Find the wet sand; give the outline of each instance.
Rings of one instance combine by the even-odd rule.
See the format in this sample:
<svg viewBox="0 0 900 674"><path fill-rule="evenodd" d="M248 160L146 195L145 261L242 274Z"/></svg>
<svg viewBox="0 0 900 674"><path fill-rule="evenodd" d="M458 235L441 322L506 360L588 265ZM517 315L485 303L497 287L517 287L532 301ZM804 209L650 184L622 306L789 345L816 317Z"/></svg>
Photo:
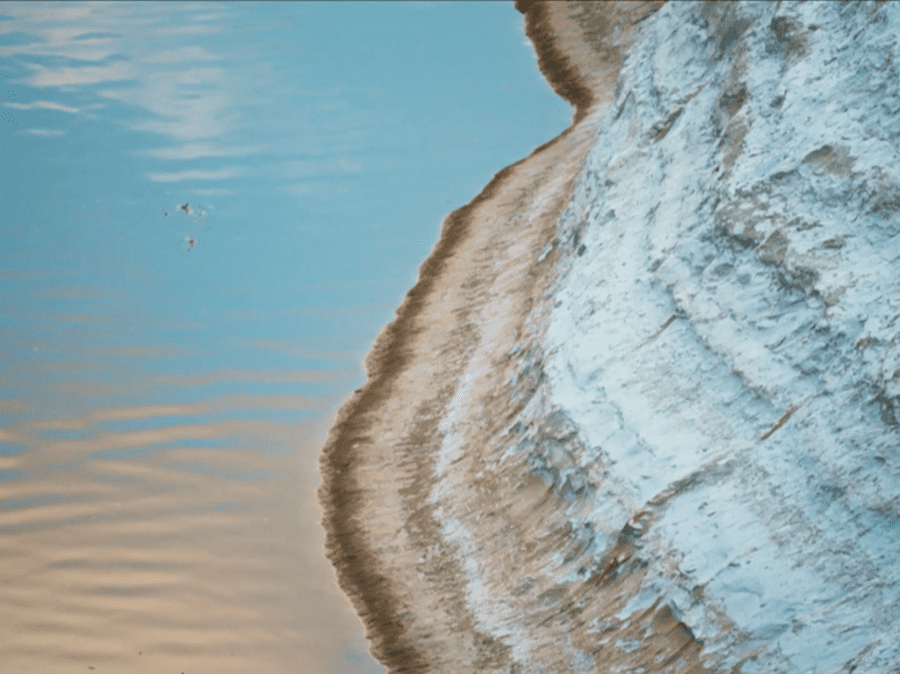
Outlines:
<svg viewBox="0 0 900 674"><path fill-rule="evenodd" d="M554 224L571 198L572 186L612 96L621 60L629 45L634 26L663 3L547 3L519 4L546 79L576 108L571 128L524 159L500 171L477 198L445 219L439 241L391 323L378 337L366 361L368 380L341 409L320 457L323 480L319 493L324 512L328 556L336 568L339 582L363 620L372 653L393 672L514 671L593 671L605 665L670 667L666 671L703 671L694 637L668 610L657 606L623 621L615 619L638 586L641 568L628 568L631 547L625 537L607 555L605 566L584 581L562 590L554 574L559 556L568 561L586 553L557 496L521 457L526 453L505 454L506 448L532 440L536 430L565 442L572 434L547 418L539 430L528 420L541 403L541 345L559 253ZM614 642L631 639L643 642L635 654Z"/></svg>

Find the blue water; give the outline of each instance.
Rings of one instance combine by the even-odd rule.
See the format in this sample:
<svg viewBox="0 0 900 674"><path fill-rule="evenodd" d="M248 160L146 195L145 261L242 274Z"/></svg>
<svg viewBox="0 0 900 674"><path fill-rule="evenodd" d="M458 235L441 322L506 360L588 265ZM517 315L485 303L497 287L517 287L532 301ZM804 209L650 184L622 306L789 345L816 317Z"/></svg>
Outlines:
<svg viewBox="0 0 900 674"><path fill-rule="evenodd" d="M100 513L108 512L107 492L135 469L134 483L154 494L160 478L180 485L180 471L211 480L189 494L210 493L190 507L207 518L227 512L255 487L288 536L295 517L301 543L279 563L285 585L296 574L331 573L320 553L314 497L317 446L337 407L364 378L362 358L413 282L448 212L472 200L493 174L565 129L572 112L541 77L513 3L287 3L25 3L0 4L0 459L0 508L20 513L26 524L35 504L83 503L86 489ZM330 631L340 643L320 646L309 617L285 610L272 627L273 663L307 662L284 671L381 672L362 649L359 626L332 582L315 601L343 627ZM89 655L33 647L0 651L0 670L14 665L52 672ZM281 492L269 485L270 470L230 464L258 454L278 472L292 465L300 476ZM171 528L206 554L226 535L206 518L209 529L194 538L172 523ZM163 517L136 499L125 522L173 522L177 499ZM143 551L164 561L170 547L145 538ZM38 542L9 538L26 562ZM0 640L30 637L25 618ZM207 574L199 561L183 570L183 579ZM258 592L236 592L229 601L258 601ZM113 646L100 644L91 653L113 659ZM111 661L140 672L140 659ZM141 620L128 633L140 644ZM66 558L65 539L51 556ZM262 634L256 657L270 646Z"/></svg>

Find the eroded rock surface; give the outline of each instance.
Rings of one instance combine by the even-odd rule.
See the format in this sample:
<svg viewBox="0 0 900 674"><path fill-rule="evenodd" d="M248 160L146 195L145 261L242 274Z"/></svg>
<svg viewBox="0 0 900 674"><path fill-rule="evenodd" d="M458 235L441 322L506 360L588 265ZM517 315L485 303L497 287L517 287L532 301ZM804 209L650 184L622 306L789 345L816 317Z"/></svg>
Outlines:
<svg viewBox="0 0 900 674"><path fill-rule="evenodd" d="M449 216L439 244L367 361L369 381L342 410L323 454L322 498L331 557L343 586L364 619L374 654L395 672L900 672L900 169L900 3L541 3L527 7L526 21L549 81L578 108L572 129L499 175L475 202Z"/></svg>

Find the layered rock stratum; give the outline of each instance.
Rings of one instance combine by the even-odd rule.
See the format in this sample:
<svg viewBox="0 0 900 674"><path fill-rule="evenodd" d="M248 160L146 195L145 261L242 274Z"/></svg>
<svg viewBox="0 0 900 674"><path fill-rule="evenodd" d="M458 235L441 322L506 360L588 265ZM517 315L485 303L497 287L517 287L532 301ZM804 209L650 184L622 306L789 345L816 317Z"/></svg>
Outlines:
<svg viewBox="0 0 900 674"><path fill-rule="evenodd" d="M577 109L570 130L496 176L475 201L451 214L415 285L367 358L368 381L342 408L323 451L321 491L329 555L342 586L364 621L372 653L393 672L595 672L900 673L900 61L900 3L581 3L519 3L543 73Z"/></svg>

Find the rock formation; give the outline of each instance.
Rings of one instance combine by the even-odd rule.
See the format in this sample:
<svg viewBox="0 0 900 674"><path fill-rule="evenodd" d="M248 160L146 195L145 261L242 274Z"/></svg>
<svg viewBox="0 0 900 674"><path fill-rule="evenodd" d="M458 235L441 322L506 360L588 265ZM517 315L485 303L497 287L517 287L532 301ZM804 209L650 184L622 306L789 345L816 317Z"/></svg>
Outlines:
<svg viewBox="0 0 900 674"><path fill-rule="evenodd" d="M900 672L900 130L900 3L551 3L519 3L548 81L577 107L572 128L497 175L474 202L450 215L420 277L367 359L368 381L343 407L323 452L321 492L330 556L341 583L365 622L372 651L393 672L706 672L777 673Z"/></svg>

